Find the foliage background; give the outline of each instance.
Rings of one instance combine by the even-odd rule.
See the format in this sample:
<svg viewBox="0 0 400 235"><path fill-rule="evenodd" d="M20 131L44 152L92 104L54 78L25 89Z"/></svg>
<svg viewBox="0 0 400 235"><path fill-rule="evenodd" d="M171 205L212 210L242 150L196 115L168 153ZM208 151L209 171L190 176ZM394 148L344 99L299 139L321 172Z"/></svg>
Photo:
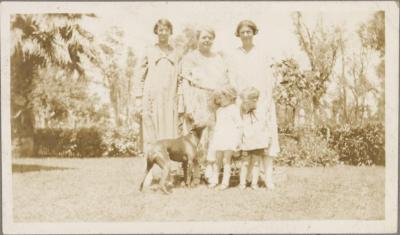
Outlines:
<svg viewBox="0 0 400 235"><path fill-rule="evenodd" d="M134 101L135 67L144 45L156 40L151 31L156 16L166 14L156 7L154 16L145 16L137 9L132 8L125 10L120 9L122 15L128 15L144 21L110 20L110 14L14 14L11 19L12 43L11 70L11 87L12 137L15 156L46 156L79 157L119 156L136 156L140 150L139 137L139 112ZM319 12L294 12L282 14L274 13L268 14L268 21L259 14L264 9L252 9L261 30L255 42L270 52L269 74L276 80L275 95L277 104L282 150L280 164L296 166L329 166L341 162L358 165L384 164L384 75L385 38L384 12L338 13L323 14ZM183 55L195 47L195 31L200 23L214 22L217 37L214 48L223 54L238 45L239 40L231 35L237 21L247 17L246 12L231 8L232 18L217 17L217 10L206 19L201 16L204 7L199 7L197 12L189 11L179 16L168 16L176 26L171 42ZM191 12L193 17L185 18ZM271 23L278 20L279 24Z"/></svg>

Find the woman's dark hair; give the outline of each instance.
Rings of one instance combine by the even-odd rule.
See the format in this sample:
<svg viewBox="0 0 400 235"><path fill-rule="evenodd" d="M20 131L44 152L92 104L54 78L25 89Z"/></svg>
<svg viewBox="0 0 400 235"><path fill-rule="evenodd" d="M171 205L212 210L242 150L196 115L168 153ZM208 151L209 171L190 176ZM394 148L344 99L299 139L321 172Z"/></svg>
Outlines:
<svg viewBox="0 0 400 235"><path fill-rule="evenodd" d="M173 27L170 21L166 19L159 19L154 26L153 32L155 33L153 34L157 34L158 28L161 26L166 26L170 31L172 35L173 33Z"/></svg>
<svg viewBox="0 0 400 235"><path fill-rule="evenodd" d="M238 25L236 29L235 35L236 37L240 37L240 31L242 27L246 26L252 29L254 35L256 35L258 33L258 29L256 25L253 21L249 20L242 20Z"/></svg>

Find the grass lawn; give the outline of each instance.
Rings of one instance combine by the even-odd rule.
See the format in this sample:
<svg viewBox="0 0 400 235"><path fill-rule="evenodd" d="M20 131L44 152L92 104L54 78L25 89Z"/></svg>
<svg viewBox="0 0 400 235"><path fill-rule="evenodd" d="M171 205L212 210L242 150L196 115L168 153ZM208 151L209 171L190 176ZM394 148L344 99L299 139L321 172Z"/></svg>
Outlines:
<svg viewBox="0 0 400 235"><path fill-rule="evenodd" d="M177 187L171 195L164 195L159 191L147 190L144 194L138 191L139 185L144 169L144 159L140 158L61 159L13 159L13 210L15 222L110 222L147 221L214 221L255 220L342 219L365 219L369 220L384 219L384 203L385 167L360 167L340 166L329 168L276 168L276 187L273 191L261 190L256 191L233 188L221 192L210 189L203 185L193 189Z"/></svg>

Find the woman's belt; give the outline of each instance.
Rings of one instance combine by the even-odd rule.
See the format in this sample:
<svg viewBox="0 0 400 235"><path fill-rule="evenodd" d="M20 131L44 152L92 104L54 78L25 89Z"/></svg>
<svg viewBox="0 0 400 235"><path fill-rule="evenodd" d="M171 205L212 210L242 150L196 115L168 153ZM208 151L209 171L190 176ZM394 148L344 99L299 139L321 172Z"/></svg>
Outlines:
<svg viewBox="0 0 400 235"><path fill-rule="evenodd" d="M201 86L202 85L197 84L191 80L181 75L178 76L182 79L186 79L184 80L188 81L189 85L198 89L204 90L212 92L216 90L214 89L213 89Z"/></svg>

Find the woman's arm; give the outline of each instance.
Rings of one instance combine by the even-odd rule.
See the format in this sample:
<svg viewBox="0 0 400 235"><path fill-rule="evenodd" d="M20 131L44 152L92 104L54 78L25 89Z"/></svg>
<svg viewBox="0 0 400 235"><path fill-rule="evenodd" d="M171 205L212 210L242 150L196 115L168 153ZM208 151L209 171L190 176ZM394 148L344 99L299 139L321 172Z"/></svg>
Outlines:
<svg viewBox="0 0 400 235"><path fill-rule="evenodd" d="M178 114L181 114L185 112L184 95L185 86L187 86L183 83L185 82L182 78L181 74L182 70L182 60L179 60L177 67L177 88L178 106Z"/></svg>
<svg viewBox="0 0 400 235"><path fill-rule="evenodd" d="M277 117L275 101L273 95L273 89L274 83L270 80L274 80L270 76L269 88L267 89L269 94L267 94L266 115L266 123L267 129L269 133L269 146L270 146L268 151L270 156L277 156L280 150L279 143Z"/></svg>
<svg viewBox="0 0 400 235"><path fill-rule="evenodd" d="M192 79L191 76L192 75L191 71L194 65L191 57L192 57L190 53L182 58L180 65L180 69L178 78L179 82L179 90L178 88L181 98L182 102L182 106L183 112L187 114L191 114L193 110L192 109L191 98L193 94L192 95L192 90L188 82Z"/></svg>
<svg viewBox="0 0 400 235"><path fill-rule="evenodd" d="M146 79L149 67L148 56L147 49L146 51L144 54L144 55L138 64L136 68L134 83L135 85L135 95L137 98L141 98L143 95L143 91L145 79Z"/></svg>

